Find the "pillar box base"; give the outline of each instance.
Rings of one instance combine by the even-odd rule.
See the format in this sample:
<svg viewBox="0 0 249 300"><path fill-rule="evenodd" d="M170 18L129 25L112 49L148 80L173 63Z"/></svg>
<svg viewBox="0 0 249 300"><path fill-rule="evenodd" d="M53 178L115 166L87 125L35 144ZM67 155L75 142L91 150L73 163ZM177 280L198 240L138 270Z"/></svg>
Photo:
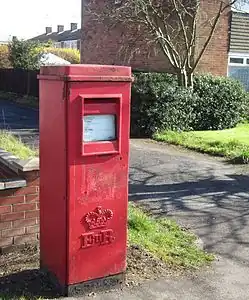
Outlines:
<svg viewBox="0 0 249 300"><path fill-rule="evenodd" d="M73 285L65 286L67 287L62 287L62 291L65 296L70 296L68 297L83 295L89 294L95 292L107 291L111 289L117 288L121 288L122 286L125 282L125 274L117 274L119 275L115 275L103 278L93 280Z"/></svg>
<svg viewBox="0 0 249 300"><path fill-rule="evenodd" d="M93 293L107 291L113 289L117 289L122 287L125 283L126 278L126 274L124 273L119 274L98 279L96 279L84 282L71 285L61 285L54 274L48 271L48 269L41 264L41 270L47 274L49 278L49 279L54 286L54 293L59 294L62 296L70 297L77 296L82 296L87 295Z"/></svg>

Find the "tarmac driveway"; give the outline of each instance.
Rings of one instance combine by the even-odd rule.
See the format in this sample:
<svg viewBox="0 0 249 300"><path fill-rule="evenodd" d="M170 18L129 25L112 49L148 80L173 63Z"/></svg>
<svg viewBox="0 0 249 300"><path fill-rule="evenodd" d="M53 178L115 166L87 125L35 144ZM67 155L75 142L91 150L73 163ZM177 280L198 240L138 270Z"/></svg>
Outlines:
<svg viewBox="0 0 249 300"><path fill-rule="evenodd" d="M136 140L132 142L131 153L130 188L130 199L147 207L150 212L157 216L170 216L176 219L185 226L189 227L199 235L204 242L206 249L213 251L238 262L249 264L249 166L237 166L226 163L223 159L218 159L184 150L168 145Z"/></svg>
<svg viewBox="0 0 249 300"><path fill-rule="evenodd" d="M162 293L158 296L154 294L154 299L243 299L249 299L249 166L237 166L226 163L224 160L180 149L176 147L140 140L133 140L131 148L130 191L130 200L139 203L144 206L153 214L157 216L167 216L175 219L181 224L188 227L193 231L203 240L205 249L219 255L214 268L207 273L201 274L195 278L186 278L170 282L160 281L149 286L149 291L152 287L155 293L158 288ZM143 299L153 299L153 298L146 298L146 291Z"/></svg>
<svg viewBox="0 0 249 300"><path fill-rule="evenodd" d="M141 140L132 140L131 145L130 186L130 200L144 206L151 213L159 217L165 216L175 219L179 223L196 233L203 241L205 249L216 254L217 258L212 267L207 270L203 270L195 275L177 278L165 279L149 282L139 287L131 289L127 288L122 291L116 291L111 293L98 295L93 299L100 300L112 300L116 299L135 300L153 300L157 299L172 300L249 300L249 166L237 166L229 164L223 159L219 159L185 150L172 146ZM91 299L89 296L81 299Z"/></svg>
<svg viewBox="0 0 249 300"><path fill-rule="evenodd" d="M31 147L38 147L39 143L39 134L38 130L39 122L39 113L37 109L29 108L17 104L11 101L5 100L0 100L0 130L9 130L15 135L20 138Z"/></svg>

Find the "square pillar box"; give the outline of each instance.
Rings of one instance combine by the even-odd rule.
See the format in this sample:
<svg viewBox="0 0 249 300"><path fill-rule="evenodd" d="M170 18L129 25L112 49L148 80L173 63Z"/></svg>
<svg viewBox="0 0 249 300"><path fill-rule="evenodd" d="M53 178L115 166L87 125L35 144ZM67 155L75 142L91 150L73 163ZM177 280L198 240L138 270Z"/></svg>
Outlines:
<svg viewBox="0 0 249 300"><path fill-rule="evenodd" d="M54 275L67 294L79 284L84 283L89 287L89 282L99 279L108 278L125 272L126 268L128 181L130 113L131 68L126 67L88 65L72 65L56 67L42 67L39 75L40 85L40 222L40 231L41 265Z"/></svg>

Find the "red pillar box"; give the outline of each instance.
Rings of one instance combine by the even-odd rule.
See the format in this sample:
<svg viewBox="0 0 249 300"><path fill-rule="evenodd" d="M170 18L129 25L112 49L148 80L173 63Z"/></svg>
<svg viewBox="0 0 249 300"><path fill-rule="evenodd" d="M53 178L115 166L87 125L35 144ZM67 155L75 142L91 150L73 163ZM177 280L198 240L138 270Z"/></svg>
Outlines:
<svg viewBox="0 0 249 300"><path fill-rule="evenodd" d="M87 286L98 279L110 283L122 278L126 268L128 184L129 135L131 75L131 69L126 67L88 65L73 65L57 67L42 67L39 75L40 83L40 221L40 229L41 265L54 275L67 294L71 294Z"/></svg>

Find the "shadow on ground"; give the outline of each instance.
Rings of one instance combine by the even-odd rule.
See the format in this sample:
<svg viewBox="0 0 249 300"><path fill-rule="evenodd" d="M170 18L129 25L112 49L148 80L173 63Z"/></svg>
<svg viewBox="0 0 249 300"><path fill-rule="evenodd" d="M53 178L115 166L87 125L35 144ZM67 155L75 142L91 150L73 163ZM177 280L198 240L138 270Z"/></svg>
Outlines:
<svg viewBox="0 0 249 300"><path fill-rule="evenodd" d="M158 173L154 173L142 168L133 167L130 176L130 200L138 204L155 217L171 217L185 227L190 228L204 241L205 249L212 252L216 253L245 265L249 263L249 204L249 175L227 175L223 178L218 178L214 176L183 182L175 182L160 184L161 179ZM137 173L143 174L138 181ZM153 182L153 184L148 183Z"/></svg>
<svg viewBox="0 0 249 300"><path fill-rule="evenodd" d="M207 250L218 254L227 260L222 259L225 265L229 262L229 267L222 268L222 275L219 279L217 286L221 286L226 282L226 290L230 285L239 286L236 275L247 278L247 272L249 265L249 229L249 168L241 170L205 156L178 152L175 148L163 147L152 144L142 144L132 149L130 175L129 200L142 206L150 213L157 217L167 217L172 218L185 227L191 229L202 239ZM9 298L10 291L14 296L23 295L25 290L30 300L36 296L51 298L55 296L47 276L36 269L0 278L1 293Z"/></svg>
<svg viewBox="0 0 249 300"><path fill-rule="evenodd" d="M0 278L0 299L19 299L20 297L24 297L28 299L36 299L41 297L44 298L56 298L61 296L59 291L56 286L52 284L47 273L42 271L38 269L28 270L20 272L6 276Z"/></svg>

